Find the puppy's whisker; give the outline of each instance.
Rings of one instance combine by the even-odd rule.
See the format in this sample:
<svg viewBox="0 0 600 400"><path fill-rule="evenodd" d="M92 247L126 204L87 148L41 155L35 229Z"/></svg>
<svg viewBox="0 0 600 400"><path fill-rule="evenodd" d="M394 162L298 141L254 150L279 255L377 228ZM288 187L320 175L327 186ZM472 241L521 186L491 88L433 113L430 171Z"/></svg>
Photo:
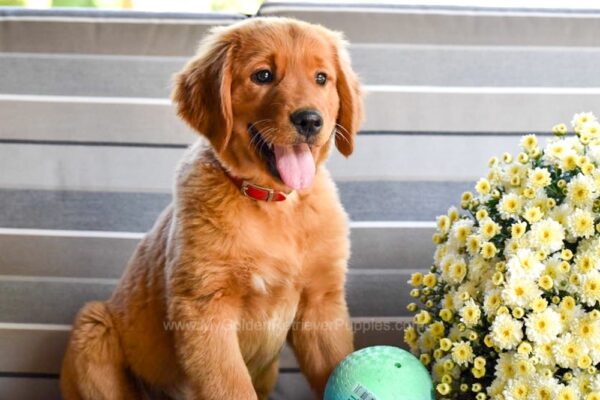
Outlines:
<svg viewBox="0 0 600 400"><path fill-rule="evenodd" d="M350 135L347 129L342 126L341 125L336 123L335 128L335 134L337 139L338 137L344 140L349 144L350 144L350 142L348 138ZM339 128L343 131L339 131L338 129Z"/></svg>
<svg viewBox="0 0 600 400"><path fill-rule="evenodd" d="M348 130L340 124L338 123L335 124L336 128L337 131L337 128L340 128L343 132L344 133L349 136L350 136L350 134Z"/></svg>
<svg viewBox="0 0 600 400"><path fill-rule="evenodd" d="M271 119L264 119L256 121L251 124L250 123L250 128L253 129L260 129L258 128L258 124L259 124L266 121L271 121Z"/></svg>
<svg viewBox="0 0 600 400"><path fill-rule="evenodd" d="M262 133L262 135L264 138L269 140L272 141L272 138L270 137L273 132L277 130L278 129L274 127L270 127Z"/></svg>
<svg viewBox="0 0 600 400"><path fill-rule="evenodd" d="M262 131L263 131L270 126L271 123L274 122L272 119L264 119L257 121L250 126L255 130L262 134L261 130Z"/></svg>
<svg viewBox="0 0 600 400"><path fill-rule="evenodd" d="M350 144L349 140L343 135L339 134L339 133L338 131L336 135L336 139L338 138L343 139L346 143Z"/></svg>
<svg viewBox="0 0 600 400"><path fill-rule="evenodd" d="M335 135L336 139L338 138L343 139L346 143L350 144L350 142L348 138L341 132L336 129L335 131Z"/></svg>
<svg viewBox="0 0 600 400"><path fill-rule="evenodd" d="M253 136L249 142L249 148L251 148L253 146L257 146L260 140L262 140L261 135L259 134L257 134Z"/></svg>

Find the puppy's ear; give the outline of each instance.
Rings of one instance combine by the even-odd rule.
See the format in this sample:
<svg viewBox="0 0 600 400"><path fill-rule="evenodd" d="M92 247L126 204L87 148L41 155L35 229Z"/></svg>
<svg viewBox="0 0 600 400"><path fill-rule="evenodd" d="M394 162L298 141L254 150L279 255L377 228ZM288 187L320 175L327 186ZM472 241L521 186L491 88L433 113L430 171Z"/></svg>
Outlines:
<svg viewBox="0 0 600 400"><path fill-rule="evenodd" d="M216 30L201 44L198 54L176 75L172 99L176 105L178 115L193 128L207 137L215 149L219 154L227 145L231 135L233 121L231 103L232 59L232 44L225 31Z"/></svg>
<svg viewBox="0 0 600 400"><path fill-rule="evenodd" d="M335 139L336 146L340 152L347 157L353 152L354 144L354 138L363 120L363 108L361 87L357 76L351 67L350 59L345 42L340 36L337 40L337 90L339 98L339 109L337 117L337 131Z"/></svg>

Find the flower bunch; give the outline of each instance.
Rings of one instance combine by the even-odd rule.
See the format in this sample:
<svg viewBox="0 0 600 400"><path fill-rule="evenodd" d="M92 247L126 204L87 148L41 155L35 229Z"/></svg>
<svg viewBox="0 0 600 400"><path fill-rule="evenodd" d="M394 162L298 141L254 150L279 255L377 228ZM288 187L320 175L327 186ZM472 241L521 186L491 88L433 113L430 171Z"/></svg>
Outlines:
<svg viewBox="0 0 600 400"><path fill-rule="evenodd" d="M572 400L600 400L600 209L600 124L592 113L579 113L572 118L573 136L563 123L552 128L555 135L543 146L535 135L524 136L521 141L522 152L514 157L509 153L490 159L488 176L476 182L475 193L465 192L461 200L461 211L454 207L437 219L437 230L433 237L436 248L433 265L428 274L414 273L409 282L413 287L411 294L421 304L412 303L407 307L414 314L414 324L405 330L405 341L431 371L439 399Z"/></svg>

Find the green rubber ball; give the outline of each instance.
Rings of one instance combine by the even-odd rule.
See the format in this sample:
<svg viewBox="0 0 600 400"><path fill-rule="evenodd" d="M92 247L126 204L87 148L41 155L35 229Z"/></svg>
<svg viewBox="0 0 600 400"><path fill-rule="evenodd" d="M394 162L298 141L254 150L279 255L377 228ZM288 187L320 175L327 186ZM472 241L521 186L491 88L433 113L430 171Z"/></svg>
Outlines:
<svg viewBox="0 0 600 400"><path fill-rule="evenodd" d="M356 351L345 358L336 368L328 380L325 390L324 400L434 400L434 390L432 381L428 372L418 359L408 352L399 348L390 346L373 346Z"/></svg>

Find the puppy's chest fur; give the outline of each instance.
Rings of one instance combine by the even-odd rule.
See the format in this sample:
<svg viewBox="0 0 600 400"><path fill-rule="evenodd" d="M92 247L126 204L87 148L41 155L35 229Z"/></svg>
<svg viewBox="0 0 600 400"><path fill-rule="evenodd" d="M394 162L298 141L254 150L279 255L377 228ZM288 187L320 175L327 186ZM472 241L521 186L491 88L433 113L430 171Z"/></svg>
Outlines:
<svg viewBox="0 0 600 400"><path fill-rule="evenodd" d="M302 289L319 273L318 268L335 268L334 259L341 256L330 249L341 245L346 240L342 221L343 215L331 218L331 211L326 213L332 220L326 221L320 211L320 205L312 203L312 199L308 198L303 199L291 198L291 203L277 209L260 210L254 218L245 218L240 230L238 241L241 245L239 263L248 269L243 283L245 287L244 310L239 335L242 352L248 365L268 363L279 352L292 325L299 305ZM327 259L332 256L331 263Z"/></svg>
<svg viewBox="0 0 600 400"><path fill-rule="evenodd" d="M268 215L245 219L240 230L241 258L237 261L247 269L242 284L245 290L244 307L239 333L240 345L246 362L250 365L268 363L279 351L293 322L298 306L301 290L310 268L309 254L314 235L314 226L303 221L304 210L300 207L292 212L283 211L279 213L269 210Z"/></svg>

